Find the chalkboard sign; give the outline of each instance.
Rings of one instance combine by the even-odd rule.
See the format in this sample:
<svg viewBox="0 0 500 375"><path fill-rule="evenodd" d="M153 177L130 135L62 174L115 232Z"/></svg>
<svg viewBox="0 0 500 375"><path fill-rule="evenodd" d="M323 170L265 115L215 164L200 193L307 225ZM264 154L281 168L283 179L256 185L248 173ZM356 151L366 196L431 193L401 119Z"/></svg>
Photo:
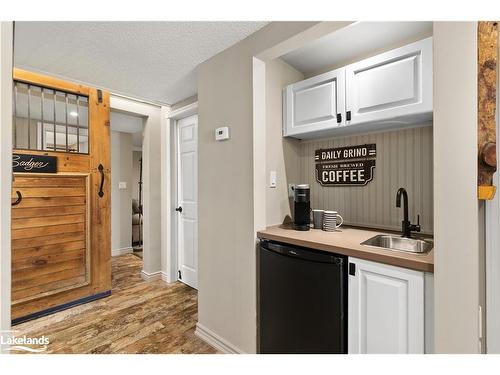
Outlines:
<svg viewBox="0 0 500 375"><path fill-rule="evenodd" d="M319 183L324 186L344 186L359 185L364 186L373 179L375 166L376 150L376 144L367 144L362 145L316 150L315 154L316 168L316 178Z"/></svg>
<svg viewBox="0 0 500 375"><path fill-rule="evenodd" d="M57 173L57 157L52 156L40 155L17 154L13 154L13 172L38 173Z"/></svg>

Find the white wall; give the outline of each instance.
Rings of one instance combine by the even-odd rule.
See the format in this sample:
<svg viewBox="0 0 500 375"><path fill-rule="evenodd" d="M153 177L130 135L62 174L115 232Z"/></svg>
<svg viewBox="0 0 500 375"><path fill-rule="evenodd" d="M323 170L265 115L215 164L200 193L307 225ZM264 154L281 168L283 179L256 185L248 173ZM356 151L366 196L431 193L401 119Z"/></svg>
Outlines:
<svg viewBox="0 0 500 375"><path fill-rule="evenodd" d="M253 104L252 83L253 55L282 41L314 25L314 23L292 22L276 22L268 25L241 42L217 55L200 65L198 70L199 86L198 94L199 112L199 259L198 330L208 332L224 340L232 350L252 353L256 351L256 285L253 180ZM224 142L214 142L214 129L225 125L231 128L231 140Z"/></svg>
<svg viewBox="0 0 500 375"><path fill-rule="evenodd" d="M291 215L291 201L288 197L288 183L299 183L300 173L300 141L292 138L283 138L282 133L282 89L289 84L302 80L304 75L278 58L265 63L266 73L266 95L265 99L266 115L266 155L265 159L266 167L266 225L268 226L282 223L286 215ZM270 171L276 171L277 177L277 188L269 188Z"/></svg>
<svg viewBox="0 0 500 375"><path fill-rule="evenodd" d="M10 330L11 324L11 301L10 297L11 291L11 267L10 202L12 163L12 60L13 36L13 26L12 22L0 22L0 177L0 287L0 331ZM3 348L0 346L0 354Z"/></svg>
<svg viewBox="0 0 500 375"><path fill-rule="evenodd" d="M111 131L111 208L111 247L113 255L118 255L123 252L132 250L132 180L133 182L132 173L132 134L123 132ZM119 182L126 182L126 189L119 190Z"/></svg>
<svg viewBox="0 0 500 375"><path fill-rule="evenodd" d="M473 22L434 22L434 219L435 247L434 255L435 319L435 353L480 353L478 311L480 287L479 282L479 217L477 192L477 24Z"/></svg>

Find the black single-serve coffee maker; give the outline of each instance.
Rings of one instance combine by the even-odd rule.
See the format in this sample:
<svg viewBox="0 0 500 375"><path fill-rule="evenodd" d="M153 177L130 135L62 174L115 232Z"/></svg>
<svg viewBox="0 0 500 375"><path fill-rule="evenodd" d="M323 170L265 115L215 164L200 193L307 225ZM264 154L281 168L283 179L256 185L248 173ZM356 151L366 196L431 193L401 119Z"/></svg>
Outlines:
<svg viewBox="0 0 500 375"><path fill-rule="evenodd" d="M300 184L295 186L294 193L294 229L302 231L308 231L310 228L310 186L307 184Z"/></svg>

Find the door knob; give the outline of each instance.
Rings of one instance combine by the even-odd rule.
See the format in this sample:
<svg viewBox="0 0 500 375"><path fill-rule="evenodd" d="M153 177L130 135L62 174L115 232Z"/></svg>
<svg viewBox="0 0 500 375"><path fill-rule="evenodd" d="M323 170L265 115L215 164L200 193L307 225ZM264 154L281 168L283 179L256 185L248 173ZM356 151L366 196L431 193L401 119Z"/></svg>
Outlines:
<svg viewBox="0 0 500 375"><path fill-rule="evenodd" d="M176 208L175 207L175 211L182 213L183 210L181 206L180 206Z"/></svg>

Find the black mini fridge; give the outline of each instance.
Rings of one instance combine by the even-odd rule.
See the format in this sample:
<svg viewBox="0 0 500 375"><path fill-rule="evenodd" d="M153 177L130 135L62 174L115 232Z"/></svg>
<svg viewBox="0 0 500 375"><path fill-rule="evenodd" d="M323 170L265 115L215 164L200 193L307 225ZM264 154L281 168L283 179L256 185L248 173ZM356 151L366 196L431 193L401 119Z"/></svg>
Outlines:
<svg viewBox="0 0 500 375"><path fill-rule="evenodd" d="M258 263L258 352L264 354L300 354L347 353L347 258L340 255L292 246L272 241L262 240L259 247Z"/></svg>

